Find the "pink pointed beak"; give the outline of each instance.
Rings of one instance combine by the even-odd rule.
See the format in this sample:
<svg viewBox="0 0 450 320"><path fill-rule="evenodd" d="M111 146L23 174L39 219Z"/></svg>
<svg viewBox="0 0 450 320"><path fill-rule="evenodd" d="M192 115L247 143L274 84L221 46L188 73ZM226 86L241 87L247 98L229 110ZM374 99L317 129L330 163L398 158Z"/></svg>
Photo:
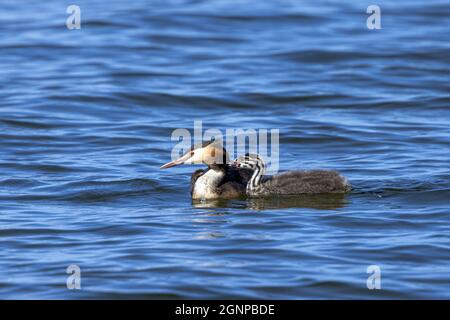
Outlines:
<svg viewBox="0 0 450 320"><path fill-rule="evenodd" d="M167 163L161 166L160 169L164 169L179 165L184 164L184 162L188 160L191 156L191 155L192 154L188 153L178 159Z"/></svg>

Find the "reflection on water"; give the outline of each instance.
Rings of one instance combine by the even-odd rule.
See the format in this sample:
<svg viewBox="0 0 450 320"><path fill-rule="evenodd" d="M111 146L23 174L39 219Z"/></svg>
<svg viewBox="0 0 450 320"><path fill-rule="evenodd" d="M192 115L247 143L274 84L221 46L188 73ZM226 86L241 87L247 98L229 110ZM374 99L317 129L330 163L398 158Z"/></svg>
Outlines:
<svg viewBox="0 0 450 320"><path fill-rule="evenodd" d="M316 195L283 196L260 198L251 198L246 201L247 206L249 209L262 210L285 208L308 208L324 210L333 210L343 208L346 204L346 194L318 194Z"/></svg>
<svg viewBox="0 0 450 320"><path fill-rule="evenodd" d="M240 209L263 210L267 210L287 208L307 208L325 210L333 210L345 207L347 203L347 194L317 194L313 195L306 194L302 195L289 195L255 198L251 198L240 200L224 200L220 199L216 200L192 200L192 206L195 208L229 208Z"/></svg>

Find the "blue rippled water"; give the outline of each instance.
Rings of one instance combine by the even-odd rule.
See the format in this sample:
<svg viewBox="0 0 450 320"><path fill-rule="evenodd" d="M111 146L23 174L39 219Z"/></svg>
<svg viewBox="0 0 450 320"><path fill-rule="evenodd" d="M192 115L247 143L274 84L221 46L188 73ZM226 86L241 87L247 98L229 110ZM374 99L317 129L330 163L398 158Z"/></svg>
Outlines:
<svg viewBox="0 0 450 320"><path fill-rule="evenodd" d="M367 8L373 1L249 1L125 1L73 0L81 9L81 30L66 29L67 1L1 1L0 10L0 298L65 298L231 298L310 299L449 298L450 276L450 5L448 1L376 1L382 12L382 30L367 30ZM192 129L194 120L202 120L204 128L280 128L281 169L337 168L348 177L355 189L347 196L311 196L292 199L242 200L192 204L189 194L189 179L194 167L181 167L161 172L158 167L170 159L172 131L177 128ZM81 268L81 290L66 289L66 268L73 263ZM369 290L366 285L368 265L381 267L381 290Z"/></svg>

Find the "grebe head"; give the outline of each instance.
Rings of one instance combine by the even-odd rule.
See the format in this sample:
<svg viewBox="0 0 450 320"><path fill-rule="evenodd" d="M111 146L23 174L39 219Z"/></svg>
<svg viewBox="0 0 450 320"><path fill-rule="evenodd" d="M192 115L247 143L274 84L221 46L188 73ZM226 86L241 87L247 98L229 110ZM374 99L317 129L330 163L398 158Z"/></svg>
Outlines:
<svg viewBox="0 0 450 320"><path fill-rule="evenodd" d="M248 153L243 156L241 156L236 159L232 162L232 165L241 168L245 168L255 170L259 165L260 169L265 168L265 162L258 154Z"/></svg>
<svg viewBox="0 0 450 320"><path fill-rule="evenodd" d="M247 195L256 195L259 191L261 180L265 172L265 163L259 155L247 153L246 155L240 157L233 161L232 165L241 168L245 168L253 170L252 176L248 182L246 187Z"/></svg>
<svg viewBox="0 0 450 320"><path fill-rule="evenodd" d="M222 145L220 141L211 140L198 145L194 146L187 152L181 157L176 160L167 163L160 167L160 169L164 169L183 164L204 164L209 167L224 166L230 161L228 154L225 149Z"/></svg>

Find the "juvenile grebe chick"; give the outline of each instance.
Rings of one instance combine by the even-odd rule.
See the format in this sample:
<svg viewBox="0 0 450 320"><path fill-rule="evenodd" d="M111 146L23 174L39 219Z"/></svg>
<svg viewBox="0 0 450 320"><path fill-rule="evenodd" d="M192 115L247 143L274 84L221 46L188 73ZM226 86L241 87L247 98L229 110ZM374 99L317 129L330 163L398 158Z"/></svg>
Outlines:
<svg viewBox="0 0 450 320"><path fill-rule="evenodd" d="M265 170L265 164L260 156L253 154L247 154L235 160L233 164L240 168L246 168L254 170L253 174L247 185L246 189L247 195L252 197L276 195L318 194L321 193L343 193L351 191L351 187L346 178L336 171L330 170L291 171L272 176L264 176Z"/></svg>

